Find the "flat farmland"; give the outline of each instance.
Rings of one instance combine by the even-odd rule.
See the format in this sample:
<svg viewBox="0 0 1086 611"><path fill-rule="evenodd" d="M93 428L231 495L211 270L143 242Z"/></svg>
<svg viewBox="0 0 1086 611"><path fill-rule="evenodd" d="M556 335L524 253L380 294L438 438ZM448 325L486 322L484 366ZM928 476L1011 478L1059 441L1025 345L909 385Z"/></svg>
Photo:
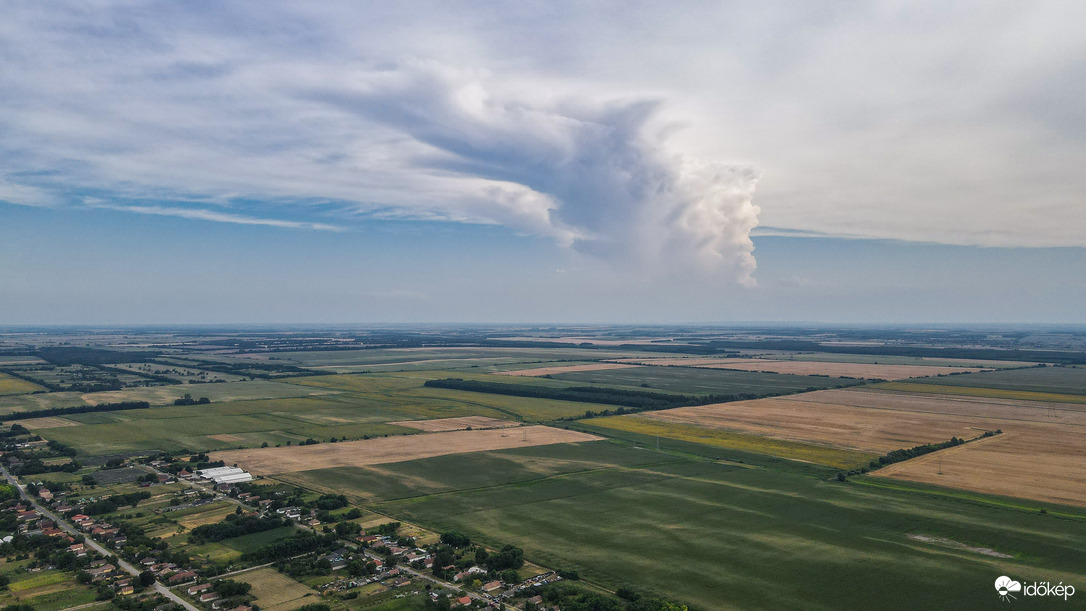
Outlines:
<svg viewBox="0 0 1086 611"><path fill-rule="evenodd" d="M962 396L997 399L1005 399L1057 403L1073 403L1086 404L1086 395L1031 391L1023 390L975 387L945 384L940 383L952 379L948 377L922 382L918 380L906 382L902 381L881 383L872 387L880 390L953 396Z"/></svg>
<svg viewBox="0 0 1086 611"><path fill-rule="evenodd" d="M345 494L359 502L369 503L393 500L560 477L574 473L655 465L681 460L665 454L648 453L612 441L595 441L570 444L550 445L449 455L386 464L313 470L277 475L275 479L317 490L323 493Z"/></svg>
<svg viewBox="0 0 1086 611"><path fill-rule="evenodd" d="M0 396L0 417L7 414L36 411L56 407L68 407L81 406L86 404L80 397L80 393L70 392L51 392L49 393L40 393Z"/></svg>
<svg viewBox="0 0 1086 611"><path fill-rule="evenodd" d="M636 416L612 416L581 421L579 424L588 426L590 431L602 426L601 434L623 431L646 436L650 442L653 437L694 443L714 447L824 465L847 470L863 466L882 453L858 448L846 448L802 441L768 437L754 434L740 433L706 425L702 422L689 423L679 419L658 419Z"/></svg>
<svg viewBox="0 0 1086 611"><path fill-rule="evenodd" d="M625 421L625 430L645 421L728 431L789 441L816 444L880 454L896 449L943 441L955 437L971 439L988 430L1002 430L1004 435L900 463L881 475L984 492L1054 502L1086 506L1086 410L1066 405L911 394L849 389L830 390L778 398L673 409L608 419ZM938 475L938 460L957 465L956 476ZM654 434L669 436L666 427Z"/></svg>
<svg viewBox="0 0 1086 611"><path fill-rule="evenodd" d="M329 391L322 391L277 381L259 380L253 380L242 382L213 383L199 384L185 384L145 387L85 394L80 396L87 404L93 404L129 401L146 401L154 405L168 405L188 392L193 398L207 397L214 402L222 402L255 399L273 399L302 397L329 394Z"/></svg>
<svg viewBox="0 0 1086 611"><path fill-rule="evenodd" d="M919 383L931 382L939 385L997 389L1001 390L1080 395L1086 395L1086 367L1063 367L1051 366L1020 369L993 371L931 380L917 381Z"/></svg>
<svg viewBox="0 0 1086 611"><path fill-rule="evenodd" d="M615 363L601 363L593 363L570 365L561 365L506 371L501 372L501 375L522 376L539 376L578 372L610 370L611 369L623 369L637 366L633 364Z"/></svg>
<svg viewBox="0 0 1086 611"><path fill-rule="evenodd" d="M797 375L827 375L833 377L847 377L851 378L892 380L933 376L941 376L953 373L963 373L978 372L983 370L972 368L913 365L895 365L873 364L843 363L823 361L779 361L757 360L722 364L715 367L748 371L758 371Z"/></svg>
<svg viewBox="0 0 1086 611"><path fill-rule="evenodd" d="M518 426L517 422L480 416L470 416L466 417L423 420L390 422L391 425L406 427L428 432L461 430L468 429L499 428Z"/></svg>
<svg viewBox="0 0 1086 611"><path fill-rule="evenodd" d="M1034 366L1036 362L954 358L945 358L891 355L803 352L777 351L764 351L763 358L775 360L820 361L884 364L961 367L988 369L1016 368Z"/></svg>
<svg viewBox="0 0 1086 611"><path fill-rule="evenodd" d="M450 377L531 384L542 384L560 387L572 385L568 382L545 379L490 375L439 370L432 371L390 374L318 376L291 379L291 383L343 391L356 400L361 399L384 405L401 413L400 419L445 418L477 415L482 416L540 422L584 414L588 410L600 410L597 404L460 391L422 386L426 380Z"/></svg>
<svg viewBox="0 0 1086 611"><path fill-rule="evenodd" d="M359 437L413 432L412 429L385 424L388 420L401 420L412 414L344 400L337 396L227 402L183 407L173 406L136 410L74 414L65 419L82 425L41 429L45 437L72 445L85 454L97 455L146 450L211 450L257 446L266 442L271 445L300 442L310 438L325 441L332 437Z"/></svg>
<svg viewBox="0 0 1086 611"><path fill-rule="evenodd" d="M30 393L46 390L45 388L31 382L0 372L0 395L14 395Z"/></svg>
<svg viewBox="0 0 1086 611"><path fill-rule="evenodd" d="M289 611L303 606L307 604L320 602L319 593L311 588L298 582L274 569L269 567L243 573L231 577L231 579L251 584L252 588L250 594L256 597L255 603L259 605L262 610L271 611Z"/></svg>
<svg viewBox="0 0 1086 611"><path fill-rule="evenodd" d="M879 600L879 608L990 608L992 575L1013 574L1028 578L1081 582L1086 573L1086 520L1069 519L1052 526L1053 516L940 497L840 483L767 469L679 459L644 449L638 453L665 458L661 464L597 469L528 481L467 488L376 503L378 511L439 530L458 529L490 545L513 543L544 565L577 570L584 577L610 588L634 584L701 609L796 608L866 608ZM997 558L949 546L914 540L916 534L995 549L1011 558ZM453 482L457 471L429 465L430 478ZM855 579L842 588L841 576L878 574L880 579Z"/></svg>
<svg viewBox="0 0 1086 611"><path fill-rule="evenodd" d="M222 460L229 464L236 464L256 474L270 475L323 468L348 467L397 462L442 455L510 448L599 440L597 436L574 431L535 425L509 429L499 429L439 432L403 437L386 438L281 448L265 448L217 452L212 455L213 460Z"/></svg>
<svg viewBox="0 0 1086 611"><path fill-rule="evenodd" d="M32 418L19 421L21 425L33 430L66 426L81 426L80 422L61 417L43 417L41 418Z"/></svg>
<svg viewBox="0 0 1086 611"><path fill-rule="evenodd" d="M954 436L972 438L984 432L977 418L948 416L929 412L892 411L819 401L810 394L801 395L809 399L773 398L663 410L620 417L635 420L645 420L738 432L782 440L821 444L880 455L891 450L927 443L945 441Z"/></svg>
<svg viewBox="0 0 1086 611"><path fill-rule="evenodd" d="M348 371L363 367L382 365L430 363L464 361L467 365L480 363L486 359L509 363L520 362L572 360L577 359L594 360L627 356L629 351L568 348L545 349L539 348L483 348L463 347L437 348L403 348L296 352L256 353L221 359L233 362L249 360L280 362L302 367L335 371L341 368Z"/></svg>
<svg viewBox="0 0 1086 611"><path fill-rule="evenodd" d="M685 367L669 367L639 366L630 368L600 371L565 373L552 376L555 380L607 386L620 386L636 388L645 388L690 394L730 394L749 393L762 396L772 394L835 387L848 381L833 378Z"/></svg>
<svg viewBox="0 0 1086 611"><path fill-rule="evenodd" d="M1039 423L1018 423L1000 435L891 465L872 473L876 477L886 477L1005 496L1031 499L1046 502L1086 507L1086 427Z"/></svg>

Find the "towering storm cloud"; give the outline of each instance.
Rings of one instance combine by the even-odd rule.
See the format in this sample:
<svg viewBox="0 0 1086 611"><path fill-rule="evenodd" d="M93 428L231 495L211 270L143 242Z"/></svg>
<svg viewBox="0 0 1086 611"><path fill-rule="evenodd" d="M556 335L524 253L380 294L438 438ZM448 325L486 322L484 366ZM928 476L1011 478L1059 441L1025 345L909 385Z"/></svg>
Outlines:
<svg viewBox="0 0 1086 611"><path fill-rule="evenodd" d="M588 102L574 99L546 100L547 95L501 95L490 90L488 75L429 62L417 62L384 70L356 72L314 94L315 98L369 121L385 122L424 148L411 161L419 168L461 183L462 213L526 230L551 234L578 250L621 265L655 273L697 268L703 271L723 270L745 284L755 267L749 233L757 224L758 208L751 201L758 173L752 169L705 162L668 151L659 123L659 102L651 101Z"/></svg>

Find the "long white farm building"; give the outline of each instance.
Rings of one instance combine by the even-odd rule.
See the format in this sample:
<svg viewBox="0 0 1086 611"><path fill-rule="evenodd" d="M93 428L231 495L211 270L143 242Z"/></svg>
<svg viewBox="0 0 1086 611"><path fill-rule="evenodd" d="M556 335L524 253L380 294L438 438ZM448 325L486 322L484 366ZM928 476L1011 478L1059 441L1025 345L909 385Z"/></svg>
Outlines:
<svg viewBox="0 0 1086 611"><path fill-rule="evenodd" d="M198 470L197 474L201 477L212 481L216 484L228 484L246 482L253 480L253 476L249 473L237 467L218 467L214 468Z"/></svg>

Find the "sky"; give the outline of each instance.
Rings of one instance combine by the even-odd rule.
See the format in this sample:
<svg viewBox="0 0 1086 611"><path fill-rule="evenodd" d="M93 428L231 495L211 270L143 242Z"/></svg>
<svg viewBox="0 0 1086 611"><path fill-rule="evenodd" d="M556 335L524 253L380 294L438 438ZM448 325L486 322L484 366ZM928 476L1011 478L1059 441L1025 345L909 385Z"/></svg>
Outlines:
<svg viewBox="0 0 1086 611"><path fill-rule="evenodd" d="M1086 322L1086 105L1086 4L1071 2L481 3L90 2L73 3L3 2L0 24L0 324L80 324L353 322Z"/></svg>

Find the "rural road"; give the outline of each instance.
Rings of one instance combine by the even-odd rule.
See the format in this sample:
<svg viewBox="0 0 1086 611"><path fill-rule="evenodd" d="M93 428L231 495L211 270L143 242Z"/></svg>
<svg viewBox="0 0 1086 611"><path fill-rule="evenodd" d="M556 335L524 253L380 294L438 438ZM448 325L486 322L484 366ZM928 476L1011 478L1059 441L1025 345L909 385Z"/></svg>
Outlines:
<svg viewBox="0 0 1086 611"><path fill-rule="evenodd" d="M138 577L140 573L138 569L101 545L90 537L82 533L67 521L56 514L40 505L31 497L27 494L23 486L8 471L5 467L0 466L0 470L9 483L15 486L24 500L28 502L42 515L53 521L62 529L74 535L83 535L86 544L105 557L113 559L119 567L134 576ZM202 611L179 597L157 581L153 584L155 590L170 600L180 605L189 611Z"/></svg>

